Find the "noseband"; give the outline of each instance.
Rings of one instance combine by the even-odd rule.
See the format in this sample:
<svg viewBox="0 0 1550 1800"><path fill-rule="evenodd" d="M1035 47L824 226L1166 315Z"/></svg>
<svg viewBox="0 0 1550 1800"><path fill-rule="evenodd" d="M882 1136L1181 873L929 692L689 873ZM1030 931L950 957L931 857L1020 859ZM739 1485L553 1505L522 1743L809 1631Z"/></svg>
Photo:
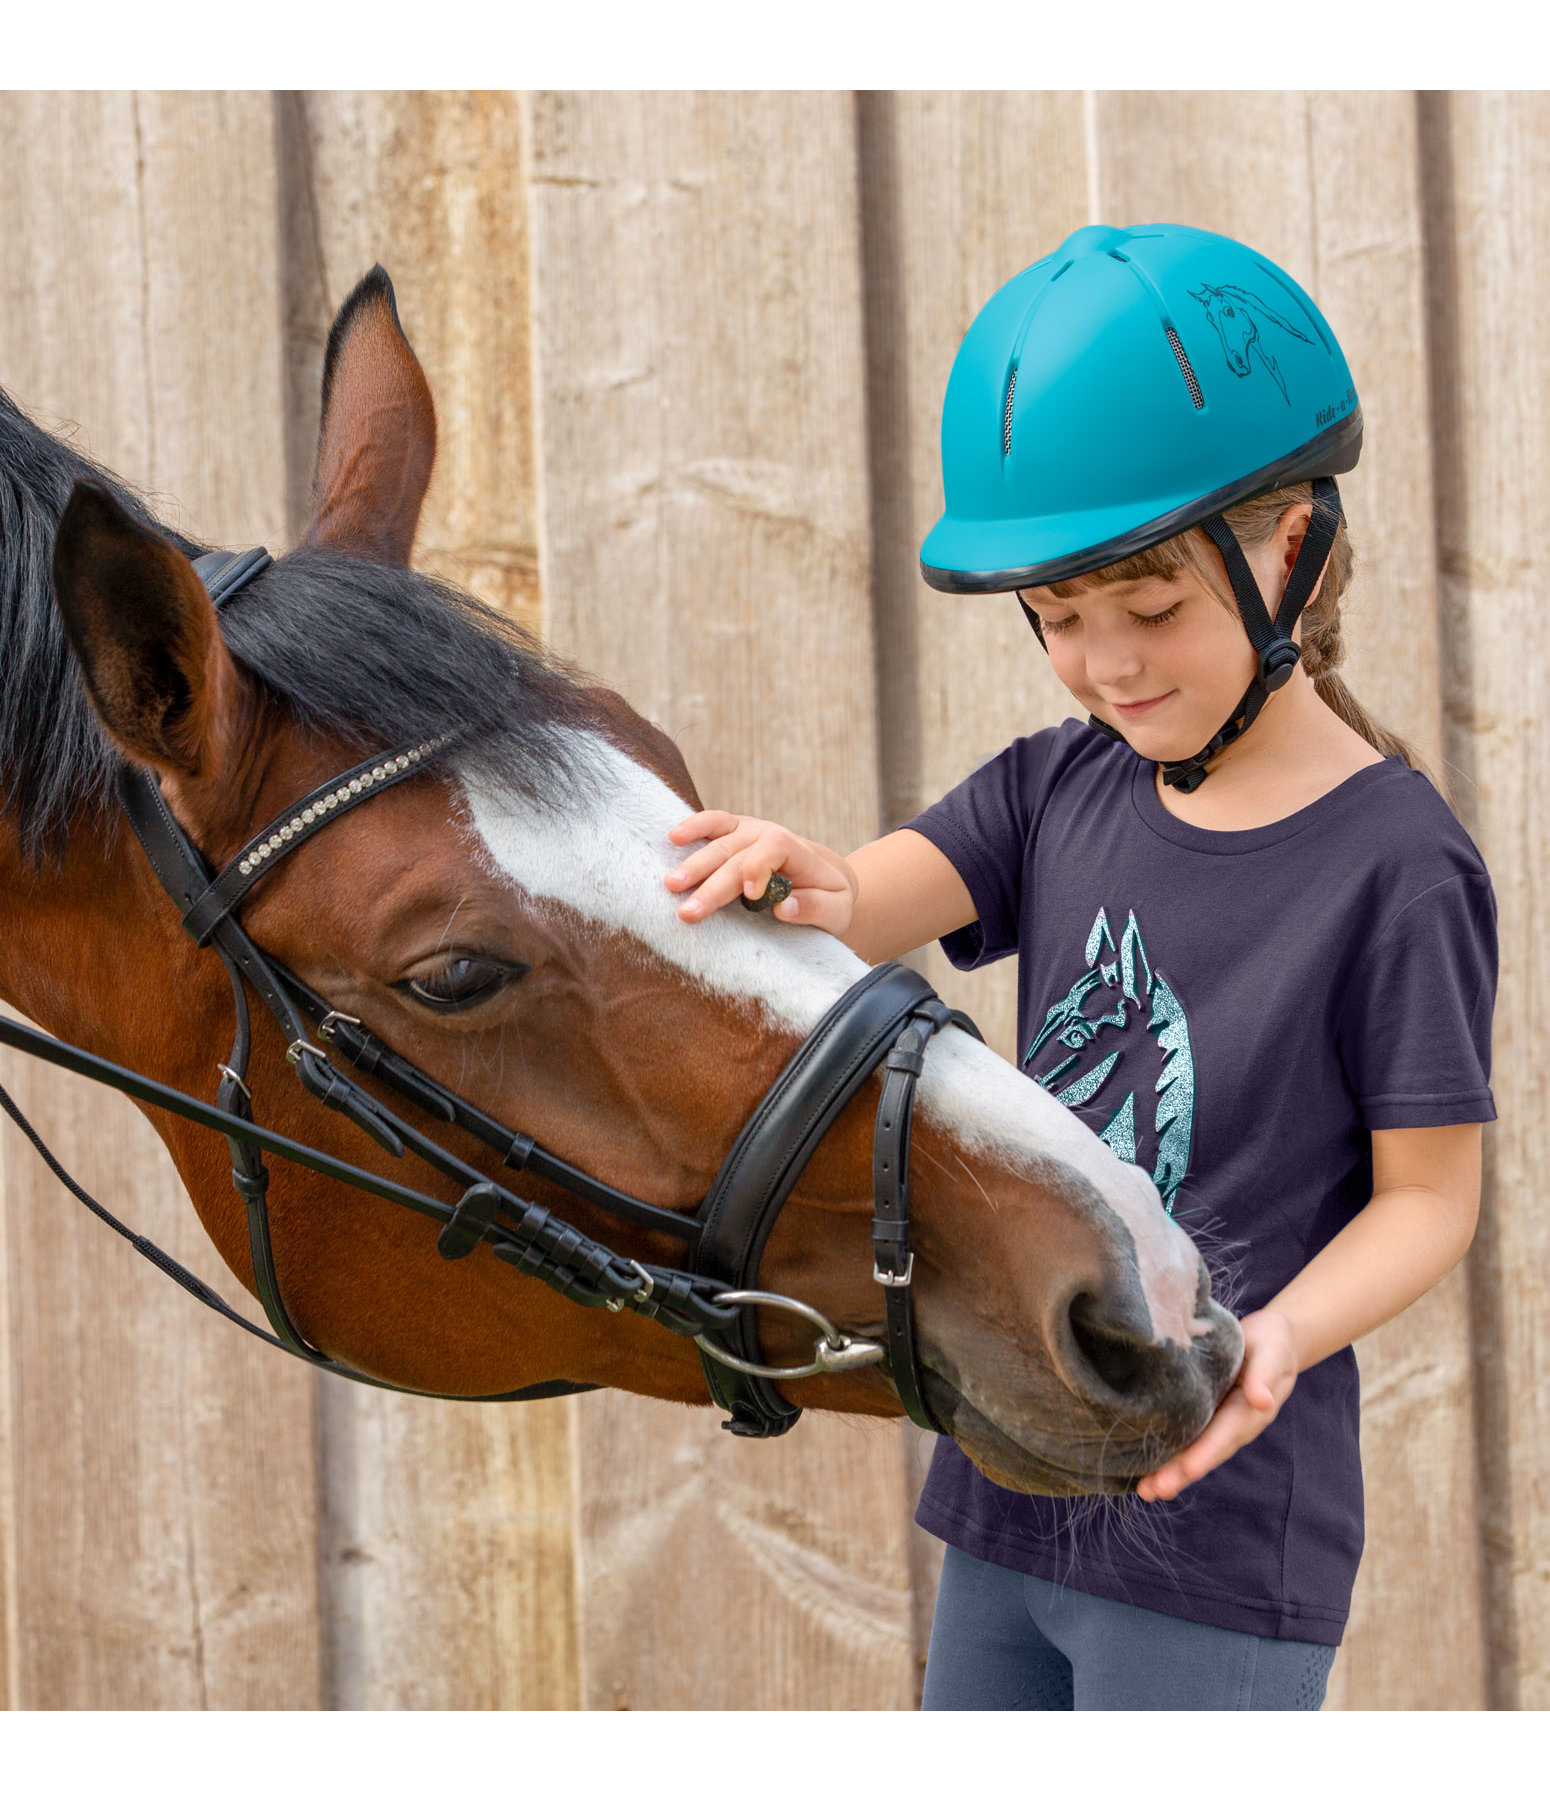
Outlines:
<svg viewBox="0 0 1550 1800"><path fill-rule="evenodd" d="M743 1128L695 1215L676 1213L613 1189L464 1101L259 949L237 920L253 887L289 853L350 809L435 765L455 746L449 735L362 762L301 799L254 837L214 876L146 772L126 764L119 781L119 799L147 858L195 942L219 954L231 980L237 1028L213 1106L2 1018L1 1041L223 1133L230 1149L234 1183L245 1204L255 1286L274 1335L258 1333L298 1357L353 1380L394 1387L339 1364L307 1342L287 1313L276 1276L267 1206L266 1150L437 1220L441 1256L458 1260L480 1248L583 1306L634 1311L696 1341L712 1398L731 1415L723 1425L738 1436L777 1437L801 1416L773 1384L885 1362L906 1413L925 1429L940 1430L924 1399L914 1338L909 1213L909 1139L916 1087L930 1039L948 1023L980 1036L969 1018L945 1005L923 978L897 962L874 967L835 1002L787 1064ZM756 1287L761 1255L782 1208L824 1135L869 1078L881 1067L884 1080L873 1131L874 1279L884 1287L886 1345L842 1333L811 1305ZM284 1034L289 1062L309 1095L343 1114L393 1156L412 1154L463 1189L460 1201L447 1203L290 1140L255 1123L247 1077L251 1048L248 989L262 1001ZM638 1262L608 1248L483 1174L378 1100L340 1067L331 1050L443 1125L452 1125L499 1153L504 1167L533 1174L586 1202L687 1245L685 1269ZM758 1310L775 1309L804 1319L819 1334L807 1364L771 1367L759 1357ZM66 1176L2 1089L0 1102L80 1198L198 1297L257 1332L166 1254L128 1232ZM202 555L194 565L218 609L270 564L266 551ZM591 1384L552 1381L486 1399L520 1400L588 1390Z"/></svg>

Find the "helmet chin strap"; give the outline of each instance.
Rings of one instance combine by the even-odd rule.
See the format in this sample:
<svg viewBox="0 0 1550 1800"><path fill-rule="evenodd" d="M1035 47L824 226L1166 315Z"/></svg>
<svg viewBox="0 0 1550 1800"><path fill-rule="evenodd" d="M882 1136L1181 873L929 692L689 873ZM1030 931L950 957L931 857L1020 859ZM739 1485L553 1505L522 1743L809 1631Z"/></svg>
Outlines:
<svg viewBox="0 0 1550 1800"><path fill-rule="evenodd" d="M1258 661L1255 677L1225 724L1200 751L1183 760L1161 762L1164 783L1186 793L1196 790L1210 772L1208 766L1221 750L1239 738L1253 723L1271 693L1286 683L1300 659L1300 649L1290 635L1312 592L1338 529L1341 513L1337 484L1331 477L1319 477L1313 483L1313 513L1272 623L1262 593L1234 533L1219 514L1199 522L1223 557L1241 617ZM1090 714L1088 724L1116 741L1127 742L1120 730ZM1018 598L1041 644L1047 649L1035 612Z"/></svg>

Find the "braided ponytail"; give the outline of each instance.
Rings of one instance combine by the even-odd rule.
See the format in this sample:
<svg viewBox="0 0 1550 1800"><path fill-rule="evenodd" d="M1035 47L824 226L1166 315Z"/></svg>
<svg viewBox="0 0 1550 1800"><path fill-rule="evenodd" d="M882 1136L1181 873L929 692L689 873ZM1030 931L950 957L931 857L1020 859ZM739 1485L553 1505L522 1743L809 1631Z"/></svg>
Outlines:
<svg viewBox="0 0 1550 1800"><path fill-rule="evenodd" d="M1424 774L1448 796L1424 757L1408 741L1379 722L1356 699L1338 672L1345 658L1340 605L1351 581L1355 558L1343 515L1329 555L1324 581L1301 616L1302 662L1319 696L1342 721L1385 756L1396 755ZM1312 501L1312 482L1304 482L1255 497L1223 515L1245 547L1264 543L1272 536L1284 511L1293 504ZM1212 585L1225 600L1222 577L1212 570Z"/></svg>

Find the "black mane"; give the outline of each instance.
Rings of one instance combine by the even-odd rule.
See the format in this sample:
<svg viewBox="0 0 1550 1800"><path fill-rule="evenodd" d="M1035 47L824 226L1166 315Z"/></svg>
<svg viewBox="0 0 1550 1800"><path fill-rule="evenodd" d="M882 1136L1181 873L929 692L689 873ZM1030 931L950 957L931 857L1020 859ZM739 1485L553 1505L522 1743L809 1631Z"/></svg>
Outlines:
<svg viewBox="0 0 1550 1800"><path fill-rule="evenodd" d="M539 799L566 787L561 750L550 727L582 716L575 678L519 627L450 586L409 570L385 567L331 552L302 549L284 556L233 599L222 615L222 629L235 660L264 685L300 730L344 736L365 755L456 732L467 741L459 761ZM0 806L17 820L24 853L31 861L63 850L68 821L87 810L105 821L114 817L113 783L122 759L97 720L51 596L50 558L57 523L75 481L88 476L107 483L125 506L192 557L206 548L161 525L134 490L31 422L0 390Z"/></svg>

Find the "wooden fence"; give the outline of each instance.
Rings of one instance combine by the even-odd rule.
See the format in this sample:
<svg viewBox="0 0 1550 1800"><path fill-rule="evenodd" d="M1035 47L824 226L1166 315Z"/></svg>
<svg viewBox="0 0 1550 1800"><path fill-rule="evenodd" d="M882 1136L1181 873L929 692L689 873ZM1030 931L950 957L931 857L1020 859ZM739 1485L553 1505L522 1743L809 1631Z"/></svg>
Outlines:
<svg viewBox="0 0 1550 1800"><path fill-rule="evenodd" d="M212 542L281 546L296 534L315 435L321 349L333 308L374 259L386 263L439 404L443 442L419 557L540 629L675 734L707 797L850 847L909 816L1009 739L1071 710L1010 607L931 595L914 561L940 500L935 427L954 347L988 294L1080 223L1179 219L1247 238L1314 293L1347 348L1368 418L1367 454L1344 486L1362 561L1348 628L1353 689L1450 772L1459 809L1492 868L1501 907L1502 973L1483 1227L1465 1267L1361 1348L1370 1539L1331 1706L1453 1708L1550 1705L1550 1352L1547 1088L1538 1005L1550 984L1545 808L1550 675L1542 624L1550 561L1534 498L1550 476L1550 355L1536 312L1550 264L1550 100L1534 94L1046 94L7 95L0 103L0 383ZM15 1707L908 1707L915 1704L938 1547L909 1522L926 1446L913 1429L815 1418L775 1445L734 1443L705 1415L612 1393L524 1408L448 1406L321 1382L199 1310L67 1199L7 1123L0 1135L0 1676ZM149 1126L129 1107L5 1054L0 1075L84 1182L231 1294ZM1011 975L955 977L933 950L928 969L1012 1051Z"/></svg>

